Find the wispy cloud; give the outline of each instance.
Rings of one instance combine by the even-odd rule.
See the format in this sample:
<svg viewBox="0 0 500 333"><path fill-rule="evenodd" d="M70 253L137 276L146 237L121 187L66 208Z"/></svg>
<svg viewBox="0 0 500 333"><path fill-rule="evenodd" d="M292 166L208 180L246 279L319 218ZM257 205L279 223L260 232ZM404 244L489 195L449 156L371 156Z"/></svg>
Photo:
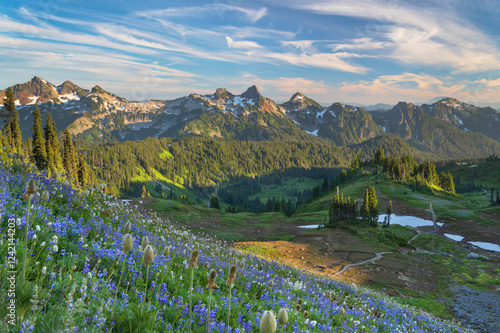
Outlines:
<svg viewBox="0 0 500 333"><path fill-rule="evenodd" d="M282 46L289 46L299 50L303 53L311 53L316 51L316 48L313 47L313 44L317 42L313 40L298 40L294 41L282 41L280 42Z"/></svg>
<svg viewBox="0 0 500 333"><path fill-rule="evenodd" d="M363 66L352 64L347 62L342 58L355 57L362 57L358 55L343 53L328 53L302 54L286 53L268 52L262 56L273 59L284 61L290 64L300 66L323 68L347 72L359 74L365 74L369 69Z"/></svg>
<svg viewBox="0 0 500 333"><path fill-rule="evenodd" d="M414 101L424 101L439 96L464 97L466 94L465 90L466 84L449 84L440 79L427 74L404 73L397 75L384 75L370 81L361 81L354 83L350 83L344 82L338 91L352 98L363 96L376 96L381 100L393 102L399 99L409 98Z"/></svg>
<svg viewBox="0 0 500 333"><path fill-rule="evenodd" d="M394 2L388 2L380 0L337 2L322 0L315 0L307 2L292 0L286 4L297 9L306 10L317 14L353 17L373 20L363 29L359 32L366 42L375 37L385 37L384 42L394 43L395 47L391 56L395 59L408 64L417 64L437 66L446 66L452 69L454 73L467 72L478 72L500 68L500 50L493 40L462 18L447 10L443 10L427 7L423 4L416 6L404 1ZM353 46L345 45L340 45L345 49Z"/></svg>
<svg viewBox="0 0 500 333"><path fill-rule="evenodd" d="M331 47L333 51L346 50L370 50L381 49L390 47L394 45L394 43L385 41L376 41L372 38L368 37L361 37L363 38L352 39L347 42L349 43L334 44L330 44L329 47Z"/></svg>
<svg viewBox="0 0 500 333"><path fill-rule="evenodd" d="M262 48L262 46L257 43L253 41L234 41L231 37L227 36L226 37L227 45L229 48L244 49L255 49Z"/></svg>
<svg viewBox="0 0 500 333"><path fill-rule="evenodd" d="M333 89L322 81L311 80L299 77L280 77L276 79L267 79L255 77L248 75L244 78L248 85L254 84L263 88L263 91L273 89L288 94L287 96L289 97L296 92L301 92L310 95L316 95L325 94Z"/></svg>
<svg viewBox="0 0 500 333"><path fill-rule="evenodd" d="M266 7L262 7L258 9L252 9L229 4L215 3L202 6L197 6L179 7L154 10L148 10L135 13L140 16L153 17L188 17L211 16L217 15L222 19L227 12L235 12L243 15L244 18L252 23L259 21L263 17L267 15L268 11Z"/></svg>
<svg viewBox="0 0 500 333"><path fill-rule="evenodd" d="M295 38L296 34L295 32L280 30L269 28L265 28L250 26L238 27L225 25L218 28L217 27L217 31L221 31L229 35L233 38L245 39L248 38L271 39L273 40L278 39L290 39Z"/></svg>

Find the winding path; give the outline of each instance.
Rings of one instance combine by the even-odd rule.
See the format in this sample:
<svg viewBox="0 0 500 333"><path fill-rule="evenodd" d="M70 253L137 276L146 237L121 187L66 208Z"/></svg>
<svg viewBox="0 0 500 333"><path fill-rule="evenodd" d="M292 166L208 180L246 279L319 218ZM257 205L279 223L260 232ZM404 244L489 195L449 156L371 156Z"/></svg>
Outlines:
<svg viewBox="0 0 500 333"><path fill-rule="evenodd" d="M378 252L374 258L369 259L361 261L357 263L351 264L349 264L345 266L339 271L333 274L333 276L338 276L344 274L350 268L354 266L358 266L363 265L367 263L379 260L383 257L383 255L392 253L394 252ZM415 239L421 234L422 234L422 231L417 228L410 228L415 231L416 231L416 233L409 241L408 239L408 244L411 245L411 242ZM433 252L426 251L424 252L431 253ZM417 251L419 251L418 248Z"/></svg>
<svg viewBox="0 0 500 333"><path fill-rule="evenodd" d="M345 266L338 272L334 274L333 275L333 276L337 276L343 274L350 268L354 266L364 265L364 264L378 260L380 260L383 256L385 254L389 254L393 252L379 252L374 255L376 256L370 259L364 260L360 262L352 264L349 264Z"/></svg>

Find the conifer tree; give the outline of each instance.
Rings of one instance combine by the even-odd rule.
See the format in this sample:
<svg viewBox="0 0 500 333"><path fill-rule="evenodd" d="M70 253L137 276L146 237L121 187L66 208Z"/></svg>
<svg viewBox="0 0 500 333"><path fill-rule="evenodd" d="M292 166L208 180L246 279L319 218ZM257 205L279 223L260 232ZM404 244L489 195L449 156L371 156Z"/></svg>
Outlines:
<svg viewBox="0 0 500 333"><path fill-rule="evenodd" d="M81 154L78 154L78 180L82 187L84 187L87 185L88 181L88 175L87 166L83 157Z"/></svg>
<svg viewBox="0 0 500 333"><path fill-rule="evenodd" d="M62 161L60 151L59 141L57 137L57 130L49 112L47 112L47 122L44 128L44 134L46 153L47 158L46 159L48 168L52 172L58 172L62 171Z"/></svg>
<svg viewBox="0 0 500 333"><path fill-rule="evenodd" d="M384 155L384 151L381 147L380 150L379 148L375 154L374 160L376 164L381 165L385 164L384 163L385 156Z"/></svg>
<svg viewBox="0 0 500 333"><path fill-rule="evenodd" d="M5 135L4 137L3 132L4 131L0 130L0 146L4 147L8 145L6 141L5 140Z"/></svg>
<svg viewBox="0 0 500 333"><path fill-rule="evenodd" d="M217 196L218 195L212 194L210 201L210 208L219 209L220 209L220 205L219 200Z"/></svg>
<svg viewBox="0 0 500 333"><path fill-rule="evenodd" d="M46 159L46 151L44 139L43 135L41 115L37 103L36 105L34 115L34 120L32 129L33 131L33 145L32 152L35 164L39 170L43 170L47 166Z"/></svg>
<svg viewBox="0 0 500 333"><path fill-rule="evenodd" d="M448 170L447 176L448 188L447 190L452 193L455 193L455 185L453 179L453 177L449 171Z"/></svg>
<svg viewBox="0 0 500 333"><path fill-rule="evenodd" d="M373 186L370 186L367 191L368 196L369 214L369 222L371 226L375 226L377 225L378 217L378 212L377 208L378 200L376 196L376 192Z"/></svg>
<svg viewBox="0 0 500 333"><path fill-rule="evenodd" d="M19 125L19 118L15 102L13 93L12 88L6 91L6 96L3 102L4 105L2 111L4 111L11 119L7 126L10 129L7 131L8 135L7 139L9 144L15 152L22 153L23 147L23 143L21 131Z"/></svg>
<svg viewBox="0 0 500 333"><path fill-rule="evenodd" d="M390 227L390 220L392 212L392 201L390 201L386 211L387 215L387 217L385 227L388 228Z"/></svg>
<svg viewBox="0 0 500 333"><path fill-rule="evenodd" d="M77 172L76 153L74 146L72 142L71 135L67 129L63 133L64 137L63 146L64 146L63 167L67 172L70 179L74 181L78 180Z"/></svg>
<svg viewBox="0 0 500 333"><path fill-rule="evenodd" d="M324 194L327 192L329 187L328 178L325 178L323 184L322 183L321 193Z"/></svg>
<svg viewBox="0 0 500 333"><path fill-rule="evenodd" d="M364 221L368 223L370 223L369 222L370 202L368 188L367 191L365 193L365 197L361 207L360 214L363 220Z"/></svg>
<svg viewBox="0 0 500 333"><path fill-rule="evenodd" d="M19 121L19 117L17 113L17 111L12 118L12 120L10 124L10 136L11 134L10 143L11 147L15 148L15 149L18 153L22 153L23 149L23 141L21 131L18 123Z"/></svg>

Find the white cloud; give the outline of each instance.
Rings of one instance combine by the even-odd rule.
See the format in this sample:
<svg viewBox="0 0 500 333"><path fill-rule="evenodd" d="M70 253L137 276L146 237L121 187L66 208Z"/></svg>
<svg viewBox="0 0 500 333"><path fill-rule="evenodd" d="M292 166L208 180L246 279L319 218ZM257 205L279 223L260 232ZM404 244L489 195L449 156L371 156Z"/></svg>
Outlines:
<svg viewBox="0 0 500 333"><path fill-rule="evenodd" d="M351 64L341 59L347 57L347 53L336 54L338 53L317 53L309 55L305 54L282 53L268 52L262 55L263 57L283 61L293 65L302 66L322 68L354 73L363 74L367 72L367 68L359 65Z"/></svg>
<svg viewBox="0 0 500 333"><path fill-rule="evenodd" d="M252 23L259 21L263 17L267 15L268 11L266 7L263 7L259 9L253 9L222 3L214 3L212 4L208 4L204 6L198 6L180 7L154 10L150 10L138 12L136 14L141 16L154 17L196 17L210 15L217 15L222 19L226 12L236 12L242 14L244 18Z"/></svg>
<svg viewBox="0 0 500 333"><path fill-rule="evenodd" d="M367 37L361 37L363 38L352 39L348 41L350 43L338 44L330 44L329 47L331 47L333 51L346 50L368 50L381 49L390 47L394 44L390 42L380 41L374 41L373 38Z"/></svg>
<svg viewBox="0 0 500 333"><path fill-rule="evenodd" d="M295 41L282 41L280 42L282 46L290 46L299 50L304 53L311 53L315 51L315 48L313 48L313 44L317 41L311 40L299 40Z"/></svg>
<svg viewBox="0 0 500 333"><path fill-rule="evenodd" d="M176 52L190 55L196 57L206 59L210 59L222 61L229 61L225 58L217 55L212 52L191 47L177 41L163 37L155 33L146 32L128 28L124 26L120 26L112 24L96 24L95 27L97 32L112 39L138 46L142 46L159 50Z"/></svg>
<svg viewBox="0 0 500 333"><path fill-rule="evenodd" d="M331 88L322 81L311 80L299 77L280 77L277 79L266 79L250 76L252 75L247 75L244 79L248 85L256 84L258 87L262 87L264 91L267 89L272 89L289 94L290 96L294 93L299 91L305 94L313 95L326 94L331 91Z"/></svg>
<svg viewBox="0 0 500 333"><path fill-rule="evenodd" d="M20 34L25 38L33 38L63 42L75 45L87 45L108 48L138 54L152 54L151 50L129 45L113 42L105 38L88 34L80 33L66 32L51 26L42 27L30 24L21 23L10 19L0 18L0 32Z"/></svg>
<svg viewBox="0 0 500 333"><path fill-rule="evenodd" d="M231 37L227 36L226 37L227 45L229 48L242 49L253 49L262 48L262 46L255 42L251 41L234 41Z"/></svg>
<svg viewBox="0 0 500 333"><path fill-rule="evenodd" d="M398 75L387 75L381 76L371 81L361 81L354 83L344 82L338 91L344 94L350 98L356 98L368 96L375 97L382 102L396 102L399 100L424 101L439 96L447 96L461 98L467 97L466 88L466 84L461 83L459 84L447 83L440 79L426 74L403 73ZM368 99L373 100L373 98Z"/></svg>
<svg viewBox="0 0 500 333"><path fill-rule="evenodd" d="M217 29L217 30L231 35L231 37L241 39L251 38L268 39L291 39L295 37L296 33L288 31L279 30L266 28L262 28L251 26L240 27L230 26L223 26Z"/></svg>
<svg viewBox="0 0 500 333"><path fill-rule="evenodd" d="M467 72L478 72L500 68L500 51L496 42L471 24L465 19L450 11L449 6L444 10L435 7L426 7L424 3L417 6L404 1L394 2L388 2L380 0L354 0L347 2L337 2L322 0L314 0L307 2L292 0L286 4L296 9L305 10L318 14L354 17L371 20L365 27L365 31L359 31L360 38L385 38L382 42L395 44L391 57L404 63L414 65L427 65L451 68L454 73ZM341 48L353 48L350 44L345 45L341 44ZM363 45L378 46L375 44L368 44Z"/></svg>

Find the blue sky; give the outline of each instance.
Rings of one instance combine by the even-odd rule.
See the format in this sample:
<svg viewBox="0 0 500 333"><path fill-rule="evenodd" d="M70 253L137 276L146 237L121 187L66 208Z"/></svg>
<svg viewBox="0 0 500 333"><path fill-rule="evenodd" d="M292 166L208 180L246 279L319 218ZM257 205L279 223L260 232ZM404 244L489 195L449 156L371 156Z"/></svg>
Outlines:
<svg viewBox="0 0 500 333"><path fill-rule="evenodd" d="M224 87L237 95L255 83L263 94L280 102L288 100L298 90L326 106L337 101L363 104L394 103L399 101L424 102L439 96L449 96L474 104L500 104L500 6L497 0L462 1L446 0L429 0L417 1L395 0L338 1L309 0L265 1L219 0L214 2L145 0L141 1L3 0L0 7L0 88L27 81L36 75L58 85L67 79L87 89L97 84L109 91L132 100L176 98L191 93L212 93L218 87Z"/></svg>

